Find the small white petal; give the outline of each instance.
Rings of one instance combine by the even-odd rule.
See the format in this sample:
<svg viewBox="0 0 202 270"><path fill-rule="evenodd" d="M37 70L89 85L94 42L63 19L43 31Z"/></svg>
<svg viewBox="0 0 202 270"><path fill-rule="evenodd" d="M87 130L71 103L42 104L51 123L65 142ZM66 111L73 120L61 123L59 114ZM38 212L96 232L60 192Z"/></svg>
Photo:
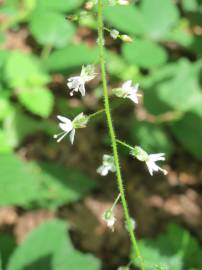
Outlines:
<svg viewBox="0 0 202 270"><path fill-rule="evenodd" d="M72 121L68 118L60 115L57 115L57 117L61 122L65 123L69 123L70 120L70 122Z"/></svg>
<svg viewBox="0 0 202 270"><path fill-rule="evenodd" d="M72 129L71 133L70 134L70 140L71 144L73 144L75 135L75 129Z"/></svg>
<svg viewBox="0 0 202 270"><path fill-rule="evenodd" d="M67 133L68 133L72 130L73 126L71 121L68 123L59 123L59 127L64 131Z"/></svg>

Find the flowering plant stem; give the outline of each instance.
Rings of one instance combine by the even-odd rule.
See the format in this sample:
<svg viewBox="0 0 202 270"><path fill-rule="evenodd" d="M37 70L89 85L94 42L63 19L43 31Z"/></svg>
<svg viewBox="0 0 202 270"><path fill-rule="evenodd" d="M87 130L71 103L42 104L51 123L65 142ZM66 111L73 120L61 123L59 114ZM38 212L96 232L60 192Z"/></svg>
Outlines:
<svg viewBox="0 0 202 270"><path fill-rule="evenodd" d="M140 265L140 269L143 270L145 269L143 260L140 254L133 228L130 217L127 203L125 195L123 183L120 166L118 153L116 141L116 136L112 121L112 118L110 110L110 103L108 93L108 89L106 77L105 61L104 54L104 47L103 43L104 39L103 30L104 30L103 19L103 5L102 0L98 0L98 25L99 47L99 53L100 59L101 75L103 87L104 103L104 104L108 127L111 140L112 147L115 164L116 169L116 173L118 188L120 193L124 214L126 224L128 229L131 242L134 251L137 259L139 259Z"/></svg>

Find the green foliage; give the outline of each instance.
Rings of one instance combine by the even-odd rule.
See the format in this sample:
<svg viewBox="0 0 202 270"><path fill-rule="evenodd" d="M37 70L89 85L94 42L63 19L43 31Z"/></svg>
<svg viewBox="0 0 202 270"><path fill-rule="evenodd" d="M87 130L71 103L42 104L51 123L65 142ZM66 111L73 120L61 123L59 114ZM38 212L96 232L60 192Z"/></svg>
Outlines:
<svg viewBox="0 0 202 270"><path fill-rule="evenodd" d="M202 93L200 87L199 79L198 74L200 69L200 65L196 64L192 64L188 61L182 58L178 63L173 66L173 76L172 78L161 83L158 88L158 96L162 101L175 109L182 111L186 111L192 109L198 104L202 105Z"/></svg>
<svg viewBox="0 0 202 270"><path fill-rule="evenodd" d="M79 67L83 65L88 64L94 61L98 54L98 50L94 48L90 48L85 45L81 44L82 45L69 45L69 46L54 52L49 56L47 60L44 61L44 65L47 69L48 71L53 72L63 71L74 68Z"/></svg>
<svg viewBox="0 0 202 270"><path fill-rule="evenodd" d="M33 113L43 117L48 117L50 114L53 108L54 102L54 97L53 95L48 88L39 86L40 87L34 87L28 90L24 90L20 92L19 91L18 97L20 101L27 109Z"/></svg>
<svg viewBox="0 0 202 270"><path fill-rule="evenodd" d="M26 207L30 207L35 205L43 207L56 207L63 204L76 201L86 194L91 189L95 186L95 182L76 170L66 168L56 164L49 163L45 163L23 162L11 154L0 156L0 161L2 168L0 172L0 205L16 205Z"/></svg>
<svg viewBox="0 0 202 270"><path fill-rule="evenodd" d="M201 160L202 160L202 147L201 143L202 133L202 118L196 114L191 112L190 112L186 114L185 115L181 120L176 122L172 124L172 130L174 134L178 140L183 146L183 147L197 158Z"/></svg>
<svg viewBox="0 0 202 270"><path fill-rule="evenodd" d="M167 54L165 50L160 46L157 44L152 42L152 41L141 40L135 39L137 40L133 43L129 44L125 44L123 47L123 55L130 64L138 65L139 66L145 68L154 68L166 63L167 59Z"/></svg>
<svg viewBox="0 0 202 270"><path fill-rule="evenodd" d="M37 132L37 131L41 131L43 128L43 124L35 120L23 113L20 109L16 108L8 115L4 121L4 129L5 131L7 144L14 148L20 145L26 137Z"/></svg>
<svg viewBox="0 0 202 270"><path fill-rule="evenodd" d="M6 269L6 266L10 256L15 249L16 247L16 243L14 238L11 234L7 233L5 233L0 235L0 251L2 259L2 269L1 267L1 259L0 262L0 270L3 269Z"/></svg>
<svg viewBox="0 0 202 270"><path fill-rule="evenodd" d="M46 11L50 11L65 12L69 12L79 7L83 2L83 0L67 0L53 1L41 0L37 0L36 3L36 9L38 9Z"/></svg>
<svg viewBox="0 0 202 270"><path fill-rule="evenodd" d="M147 239L139 241L139 245L142 256L143 255L145 262L145 269L148 270L156 269L154 265L162 265L167 270L192 270L193 268L196 270L200 270L202 266L201 258L202 254L202 250L199 245L195 238L191 236L189 232L178 226L174 224L170 224L167 229L166 232L158 236L155 240L151 239ZM135 265L136 264L135 257L132 256L132 259Z"/></svg>
<svg viewBox="0 0 202 270"><path fill-rule="evenodd" d="M165 131L162 126L153 124L143 121L141 122L136 120L131 126L131 136L133 140L131 140L137 142L137 144L141 145L143 149L149 153L155 153L162 152L167 154L168 155L172 154L174 150L172 143L169 139Z"/></svg>
<svg viewBox="0 0 202 270"><path fill-rule="evenodd" d="M171 29L174 26L178 23L179 15L178 10L175 4L172 0L163 0L165 1L159 0L142 0L141 3L140 7L141 13L144 19L145 29L145 34L149 37L155 40L163 39L164 37ZM157 17L157 10L161 10L160 11Z"/></svg>
<svg viewBox="0 0 202 270"><path fill-rule="evenodd" d="M42 10L38 10L34 12L35 13L31 16L30 25L30 30L32 34L39 44L44 45L49 45L54 47L59 48L66 46L71 41L73 36L75 32L73 25L69 22L65 20L64 16L58 13L50 12Z"/></svg>
<svg viewBox="0 0 202 270"><path fill-rule="evenodd" d="M16 249L10 260L8 265L7 270L38 269L65 270L65 269L90 270L100 270L100 265L99 260L90 255L84 255L78 251L74 249L69 236L67 232L67 225L63 222L58 220L54 220L44 224L40 226L30 233L23 243Z"/></svg>
<svg viewBox="0 0 202 270"><path fill-rule="evenodd" d="M13 88L29 88L29 87L42 85L47 83L51 80L48 74L44 72L42 68L38 59L32 55L30 54L25 54L21 52L15 51L11 52L5 66L5 77L9 86Z"/></svg>

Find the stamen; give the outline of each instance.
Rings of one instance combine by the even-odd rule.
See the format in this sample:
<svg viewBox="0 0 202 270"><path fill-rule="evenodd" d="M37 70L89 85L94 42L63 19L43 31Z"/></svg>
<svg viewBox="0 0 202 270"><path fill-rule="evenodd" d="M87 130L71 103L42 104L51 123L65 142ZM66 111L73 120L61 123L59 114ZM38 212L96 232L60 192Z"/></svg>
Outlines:
<svg viewBox="0 0 202 270"><path fill-rule="evenodd" d="M65 132L64 133L57 141L57 143L61 142L61 140L69 133Z"/></svg>

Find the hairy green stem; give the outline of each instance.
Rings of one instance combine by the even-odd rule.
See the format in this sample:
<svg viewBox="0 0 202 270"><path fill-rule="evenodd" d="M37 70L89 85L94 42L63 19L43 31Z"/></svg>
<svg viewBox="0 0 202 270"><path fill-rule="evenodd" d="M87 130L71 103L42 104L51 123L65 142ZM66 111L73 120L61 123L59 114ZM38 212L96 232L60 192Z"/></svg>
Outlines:
<svg viewBox="0 0 202 270"><path fill-rule="evenodd" d="M122 145L131 150L132 150L134 149L135 148L125 142L122 141L118 139L116 139L116 142Z"/></svg>
<svg viewBox="0 0 202 270"><path fill-rule="evenodd" d="M96 112L88 115L89 119L97 116L98 115L99 115L105 112L105 109L100 109L102 110L99 110Z"/></svg>
<svg viewBox="0 0 202 270"><path fill-rule="evenodd" d="M128 229L131 242L134 251L136 256L139 260L140 264L140 269L143 270L145 269L143 260L140 254L133 228L130 217L124 189L123 183L120 166L118 153L116 141L116 136L112 121L112 118L110 110L110 105L108 93L108 88L107 84L105 64L104 51L104 47L103 43L104 39L103 32L104 27L103 22L103 5L102 0L98 0L98 25L99 47L100 63L101 71L101 75L103 87L104 101L105 110L111 141L113 153L116 169L117 182L123 208L125 220Z"/></svg>

